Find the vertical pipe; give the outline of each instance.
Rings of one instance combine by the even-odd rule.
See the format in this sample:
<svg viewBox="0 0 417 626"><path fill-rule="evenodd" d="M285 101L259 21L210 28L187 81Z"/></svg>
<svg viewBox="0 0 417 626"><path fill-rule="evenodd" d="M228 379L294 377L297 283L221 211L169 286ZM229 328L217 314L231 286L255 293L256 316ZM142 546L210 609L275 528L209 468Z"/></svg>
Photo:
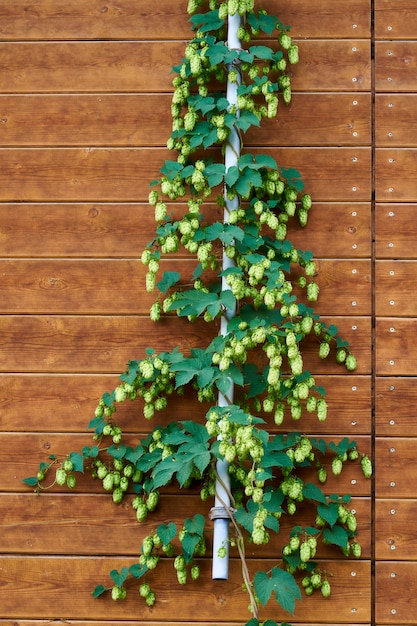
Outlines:
<svg viewBox="0 0 417 626"><path fill-rule="evenodd" d="M224 580L228 579L229 551L229 544L230 478L227 461L218 459L216 466L217 475L216 486L215 505L211 512L211 516L214 521L212 579ZM240 155L240 135L234 126L229 135L225 153L225 164L226 172L232 166L236 166ZM240 49L241 43L238 37L238 30L241 23L241 16L236 13L228 18L228 29L227 44L229 49ZM234 83L227 81L227 98L230 106L237 107L237 90L240 81ZM236 195L231 201L225 196L224 222L227 223L230 211L237 209L239 205L239 199ZM234 315L236 311L227 309L222 316L220 334L226 335L228 322ZM233 402L234 391L232 380L227 399L223 394L219 393L218 402L219 406L223 407L227 406L229 402ZM233 261L223 254L223 270L233 265ZM222 277L222 290L230 288Z"/></svg>

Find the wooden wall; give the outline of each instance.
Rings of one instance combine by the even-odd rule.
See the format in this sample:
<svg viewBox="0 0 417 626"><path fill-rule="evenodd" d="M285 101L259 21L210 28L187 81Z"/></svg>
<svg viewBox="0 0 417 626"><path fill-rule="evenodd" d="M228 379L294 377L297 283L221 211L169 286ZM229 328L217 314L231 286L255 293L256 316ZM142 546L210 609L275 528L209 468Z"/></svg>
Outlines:
<svg viewBox="0 0 417 626"><path fill-rule="evenodd" d="M168 154L164 144L170 132L171 65L180 61L189 32L185 0L37 0L0 0L0 393L0 624L27 626L55 622L83 624L175 623L230 624L245 622L249 616L236 559L228 582L211 582L209 558L202 560L202 583L178 589L168 564L154 584L158 602L151 610L132 593L125 603L93 599L89 593L96 583L108 581L108 570L135 561L143 536L174 515L175 520L209 508L196 497L172 493L161 501L158 515L139 527L128 504L120 506L117 517L111 499L85 480L76 493L55 490L38 498L21 483L49 453L65 453L91 442L85 428L102 393L113 388L128 359L142 357L145 348L171 349L181 335L183 348L207 343L207 327L168 319L155 327L146 316L151 301L144 289L144 272L138 257L153 233L153 216L146 204L149 186ZM318 555L332 573L332 602L313 597L298 604L294 621L313 624L404 624L415 623L417 544L411 523L417 507L414 490L417 427L413 425L417 370L414 354L416 256L414 206L416 196L415 173L417 161L416 102L417 9L407 0L295 0L264 3L289 25L300 48L301 64L294 68L294 98L290 107L256 134L249 132L245 142L273 154L281 165L298 167L315 202L308 230L294 232L293 243L313 251L318 262L321 296L318 311L338 326L358 357L358 372L344 377L337 366L320 364L308 347L305 360L328 392L331 413L325 424L307 423L307 430L330 437L352 436L362 450L376 453L375 492L356 470L343 474L342 485L330 481L329 490L351 492L360 522L361 560L343 560L331 551ZM133 413L123 409L121 423L134 442L145 427ZM164 419L192 416L199 410L192 402L180 402ZM255 559L272 560L279 547L277 542L260 551ZM271 603L263 615L278 620L289 618ZM176 259L171 264L187 266L187 259Z"/></svg>

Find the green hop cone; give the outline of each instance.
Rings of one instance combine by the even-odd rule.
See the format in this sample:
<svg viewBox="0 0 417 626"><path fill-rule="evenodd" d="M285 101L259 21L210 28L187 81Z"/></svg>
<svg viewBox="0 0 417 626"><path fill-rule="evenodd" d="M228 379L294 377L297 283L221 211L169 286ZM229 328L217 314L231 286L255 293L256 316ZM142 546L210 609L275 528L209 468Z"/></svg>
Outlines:
<svg viewBox="0 0 417 626"><path fill-rule="evenodd" d="M357 366L356 358L351 354L348 354L346 358L345 364L346 368L348 371L352 371L356 370Z"/></svg>
<svg viewBox="0 0 417 626"><path fill-rule="evenodd" d="M200 574L200 569L198 565L193 565L191 568L191 576L192 580L196 580L199 578Z"/></svg>
<svg viewBox="0 0 417 626"><path fill-rule="evenodd" d="M326 420L327 416L327 402L323 398L319 398L316 403L317 413L317 417L320 422L324 422Z"/></svg>
<svg viewBox="0 0 417 626"><path fill-rule="evenodd" d="M297 64L299 61L299 53L298 46L295 44L291 44L289 48L288 49L288 59L291 65Z"/></svg>
<svg viewBox="0 0 417 626"><path fill-rule="evenodd" d="M361 459L361 467L363 474L366 478L371 478L373 470L371 461L367 455L363 455Z"/></svg>
<svg viewBox="0 0 417 626"><path fill-rule="evenodd" d="M55 479L57 484L61 486L65 485L66 484L67 476L66 471L61 467L56 470L56 475Z"/></svg>
<svg viewBox="0 0 417 626"><path fill-rule="evenodd" d="M311 550L310 546L307 541L304 541L300 546L300 557L301 561L305 563L306 562L311 558Z"/></svg>
<svg viewBox="0 0 417 626"><path fill-rule="evenodd" d="M73 471L74 467L74 466L71 460L70 459L66 459L63 463L63 465L62 466L66 473L69 473Z"/></svg>
<svg viewBox="0 0 417 626"><path fill-rule="evenodd" d="M280 44L283 49L288 50L289 50L290 46L291 46L292 42L291 36L284 32L281 32L278 39Z"/></svg>
<svg viewBox="0 0 417 626"><path fill-rule="evenodd" d="M156 507L158 503L159 499L159 492L155 491L152 491L149 495L146 501L146 507L148 511L152 512Z"/></svg>
<svg viewBox="0 0 417 626"><path fill-rule="evenodd" d="M70 474L69 476L68 474L66 481L67 487L71 489L75 488L76 484L76 478L74 474Z"/></svg>
<svg viewBox="0 0 417 626"><path fill-rule="evenodd" d="M113 492L112 497L114 503L119 504L123 500L124 492L122 488L120 487L116 487Z"/></svg>
<svg viewBox="0 0 417 626"><path fill-rule="evenodd" d="M362 551L361 546L357 541L354 541L351 547L353 556L356 558L360 558L361 556Z"/></svg>
<svg viewBox="0 0 417 626"><path fill-rule="evenodd" d="M328 598L329 597L331 593L331 589L330 584L327 579L325 580L324 580L321 587L321 591L322 595L324 598Z"/></svg>
<svg viewBox="0 0 417 626"><path fill-rule="evenodd" d="M186 584L187 577L187 573L186 569L179 569L181 570L177 570L176 575L177 573L177 579L179 583L179 584L184 585Z"/></svg>
<svg viewBox="0 0 417 626"><path fill-rule="evenodd" d="M118 586L112 586L111 596L114 601L123 600L126 598L126 591L127 590L122 587Z"/></svg>
<svg viewBox="0 0 417 626"><path fill-rule="evenodd" d="M343 467L343 463L341 458L339 457L335 457L332 461L331 470L332 468L332 473L336 476L340 475L342 471Z"/></svg>
<svg viewBox="0 0 417 626"><path fill-rule="evenodd" d="M319 355L320 359L326 359L330 352L330 344L326 342L321 342L319 348Z"/></svg>
<svg viewBox="0 0 417 626"><path fill-rule="evenodd" d="M323 484L326 482L327 478L327 472L325 468L324 467L320 467L318 471L318 478L319 482Z"/></svg>
<svg viewBox="0 0 417 626"><path fill-rule="evenodd" d="M155 593L151 591L147 596L146 595L145 601L148 606L154 606L156 599Z"/></svg>
<svg viewBox="0 0 417 626"><path fill-rule="evenodd" d="M317 572L313 573L310 580L311 580L311 584L315 590L321 587L322 583L321 574Z"/></svg>
<svg viewBox="0 0 417 626"><path fill-rule="evenodd" d="M144 598L148 597L151 592L151 588L149 584L147 583L142 583L139 588L139 592L140 596Z"/></svg>

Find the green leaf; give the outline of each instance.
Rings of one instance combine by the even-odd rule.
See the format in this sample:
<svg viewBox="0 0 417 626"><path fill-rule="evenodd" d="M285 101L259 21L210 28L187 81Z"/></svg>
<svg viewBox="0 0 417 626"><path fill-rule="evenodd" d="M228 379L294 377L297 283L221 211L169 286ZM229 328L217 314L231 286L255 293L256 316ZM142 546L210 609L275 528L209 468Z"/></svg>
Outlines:
<svg viewBox="0 0 417 626"><path fill-rule="evenodd" d="M301 175L299 171L293 168L281 168L280 172L282 177L286 179L289 185L293 186L300 193L304 188L304 184L302 180Z"/></svg>
<svg viewBox="0 0 417 626"><path fill-rule="evenodd" d="M31 477L28 477L23 479L22 482L30 486L34 486L38 484L38 478L35 476Z"/></svg>
<svg viewBox="0 0 417 626"><path fill-rule="evenodd" d="M330 543L338 546L342 548L346 548L348 543L349 535L346 529L340 526L335 525L331 528L325 528L323 534L323 538Z"/></svg>
<svg viewBox="0 0 417 626"><path fill-rule="evenodd" d="M294 614L295 604L296 599L301 600L301 592L293 576L288 572L274 567L271 571L271 578L264 572L257 572L254 578L254 585L255 593L264 607L274 591L276 600L284 610Z"/></svg>
<svg viewBox="0 0 417 626"><path fill-rule="evenodd" d="M82 455L76 452L71 452L69 456L69 458L73 464L74 468L74 471L77 471L83 473L84 471L84 459Z"/></svg>
<svg viewBox="0 0 417 626"><path fill-rule="evenodd" d="M97 598L105 592L108 591L108 588L107 588L102 585L97 585L93 591L91 592L94 598Z"/></svg>
<svg viewBox="0 0 417 626"><path fill-rule="evenodd" d="M323 491L319 487L312 483L305 483L303 487L303 494L305 498L326 504L327 503L327 499Z"/></svg>
<svg viewBox="0 0 417 626"><path fill-rule="evenodd" d="M182 541L182 550L185 562L188 564L191 560L194 554L194 552L200 540L200 536L188 533L186 533Z"/></svg>
<svg viewBox="0 0 417 626"><path fill-rule="evenodd" d="M94 458L98 456L99 452L99 448L96 445L91 447L87 446L83 447L82 450L82 454L84 458Z"/></svg>
<svg viewBox="0 0 417 626"><path fill-rule="evenodd" d="M138 563L136 563L129 567L129 572L135 579L139 579L140 578L148 571L148 567L144 564L142 565Z"/></svg>
<svg viewBox="0 0 417 626"><path fill-rule="evenodd" d="M162 280L157 283L157 287L162 293L166 293L169 289L179 281L181 276L179 272L172 271L166 272L162 275Z"/></svg>
<svg viewBox="0 0 417 626"><path fill-rule="evenodd" d="M160 169L161 173L165 175L168 179L173 180L179 173L183 168L182 164L178 163L178 161L172 161L166 160L162 168Z"/></svg>
<svg viewBox="0 0 417 626"><path fill-rule="evenodd" d="M260 13L257 15L252 12L248 13L246 18L249 24L255 31L259 29L263 30L266 34L270 35L274 30L276 26L277 20L273 15L269 15Z"/></svg>
<svg viewBox="0 0 417 626"><path fill-rule="evenodd" d="M269 168L273 170L277 170L277 164L274 158L269 155L264 154L260 154L256 156L256 162L259 166Z"/></svg>
<svg viewBox="0 0 417 626"><path fill-rule="evenodd" d="M110 576L115 584L116 585L120 587L122 586L126 579L129 573L129 571L127 567L123 567L120 573L115 569L110 572Z"/></svg>
<svg viewBox="0 0 417 626"><path fill-rule="evenodd" d="M260 121L258 117L253 113L247 110L243 110L238 117L235 122L236 127L244 132L246 132L252 126L260 127Z"/></svg>
<svg viewBox="0 0 417 626"><path fill-rule="evenodd" d="M199 30L204 33L213 30L217 30L223 26L225 21L219 18L218 14L218 10L214 10L206 13L193 15L190 19L190 21L194 30Z"/></svg>
<svg viewBox="0 0 417 626"><path fill-rule="evenodd" d="M230 188L232 188L238 179L240 175L238 167L234 165L234 166L229 167L226 173L225 177L225 181L226 185Z"/></svg>
<svg viewBox="0 0 417 626"><path fill-rule="evenodd" d="M334 503L330 503L326 505L322 504L317 507L317 511L322 518L323 518L332 528L338 519L338 504Z"/></svg>
<svg viewBox="0 0 417 626"><path fill-rule="evenodd" d="M195 514L193 518L194 519L188 518L184 521L184 526L188 533L193 533L199 535L200 537L203 535L205 524L205 517L201 514Z"/></svg>
<svg viewBox="0 0 417 626"><path fill-rule="evenodd" d="M161 540L164 545L168 544L173 540L176 535L177 530L174 522L170 522L167 524L161 524L157 529L157 534Z"/></svg>
<svg viewBox="0 0 417 626"><path fill-rule="evenodd" d="M273 57L273 51L269 46L255 45L256 46L251 46L249 49L250 53L252 54L259 59L267 60L271 60Z"/></svg>
<svg viewBox="0 0 417 626"><path fill-rule="evenodd" d="M208 183L210 187L214 187L222 183L224 178L225 172L225 165L221 163L214 163L207 166L204 171L204 174L207 179Z"/></svg>

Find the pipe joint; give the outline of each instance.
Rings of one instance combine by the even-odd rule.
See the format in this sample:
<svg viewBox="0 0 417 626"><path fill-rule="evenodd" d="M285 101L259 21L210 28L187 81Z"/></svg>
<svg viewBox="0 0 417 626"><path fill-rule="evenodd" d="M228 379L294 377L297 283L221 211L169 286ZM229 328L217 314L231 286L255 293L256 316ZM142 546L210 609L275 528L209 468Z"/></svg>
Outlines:
<svg viewBox="0 0 417 626"><path fill-rule="evenodd" d="M210 509L209 516L210 520L214 520L221 519L230 520L232 517L236 510L237 509L235 509L231 507L227 509L225 507L219 506L215 506L217 507L213 507Z"/></svg>

